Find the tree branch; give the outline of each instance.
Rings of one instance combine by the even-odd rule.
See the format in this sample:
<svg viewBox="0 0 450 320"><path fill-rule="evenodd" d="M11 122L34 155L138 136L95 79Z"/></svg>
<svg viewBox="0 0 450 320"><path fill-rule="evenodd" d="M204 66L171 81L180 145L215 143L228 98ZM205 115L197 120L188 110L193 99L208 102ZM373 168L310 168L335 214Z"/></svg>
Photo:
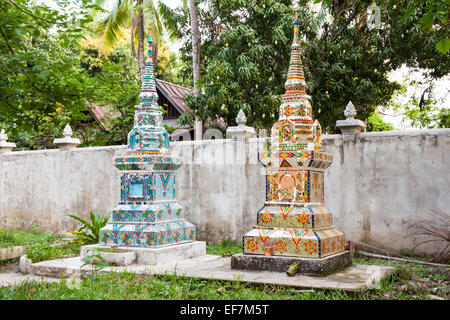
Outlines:
<svg viewBox="0 0 450 320"><path fill-rule="evenodd" d="M343 25L335 32L333 32L333 34L331 38L331 41L334 41L344 30L355 17L358 12L359 7L360 6L356 5L353 12Z"/></svg>
<svg viewBox="0 0 450 320"><path fill-rule="evenodd" d="M2 36L6 43L6 44L10 50L13 55L15 53L11 46L10 45L6 36L4 33L2 28L0 28L0 32Z"/></svg>
<svg viewBox="0 0 450 320"><path fill-rule="evenodd" d="M18 9L22 12L33 17L41 20L47 23L51 24L51 22L47 20L40 17L36 16L29 12L21 8L12 0L7 0L11 3Z"/></svg>

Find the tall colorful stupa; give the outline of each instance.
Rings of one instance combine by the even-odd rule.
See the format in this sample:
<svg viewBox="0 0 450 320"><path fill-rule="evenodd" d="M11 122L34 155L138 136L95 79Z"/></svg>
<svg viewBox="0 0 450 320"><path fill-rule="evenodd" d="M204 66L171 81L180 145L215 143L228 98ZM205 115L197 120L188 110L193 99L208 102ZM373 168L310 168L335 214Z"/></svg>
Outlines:
<svg viewBox="0 0 450 320"><path fill-rule="evenodd" d="M266 168L266 202L257 214L257 225L243 236L243 254L232 256L232 267L239 269L272 270L274 271L285 268L300 258L309 263L299 264L304 267L306 272L315 273L324 273L332 270L328 257L339 256L331 265L349 265L349 252L344 250L344 234L332 225L332 214L324 204L324 173L332 162L332 155L323 151L321 143L321 128L319 122L312 117L311 98L306 92L306 85L300 52L299 29L299 20L294 18L294 37L292 45L290 62L285 87L286 91L279 109L279 119L272 128L270 152L260 154L259 159ZM291 257L282 261L277 257ZM327 263L320 263L321 259L327 259Z"/></svg>
<svg viewBox="0 0 450 320"><path fill-rule="evenodd" d="M112 210L110 221L100 232L100 246L109 246L149 248L156 248L194 241L196 229L194 225L184 219L182 206L175 200L175 172L182 164L182 159L171 157L168 133L162 125L162 113L161 108L158 104L158 95L156 91L152 60L152 41L150 36L148 40L149 47L142 84L142 89L139 96L140 104L135 107L134 126L128 135L128 154L114 158L114 164L121 174L121 198L118 206Z"/></svg>

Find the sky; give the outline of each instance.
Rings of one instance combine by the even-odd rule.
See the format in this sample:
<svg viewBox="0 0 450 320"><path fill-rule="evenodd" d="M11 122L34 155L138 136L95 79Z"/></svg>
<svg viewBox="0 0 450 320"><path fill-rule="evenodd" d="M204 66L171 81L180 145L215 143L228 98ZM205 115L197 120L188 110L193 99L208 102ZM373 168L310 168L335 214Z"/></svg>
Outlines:
<svg viewBox="0 0 450 320"><path fill-rule="evenodd" d="M436 106L442 108L450 108L450 75L449 75L434 82L432 94L434 100L437 101ZM426 82L421 70L412 70L404 66L390 73L388 79L391 81L396 81L400 83L408 82L412 80L416 80L419 82ZM402 117L394 115L393 108L389 108L381 111L381 116L384 121L392 123L396 129L405 129L403 130L415 129L406 123L402 122ZM427 85L426 83L407 87L407 92L401 96L397 96L396 100L401 103L406 103L412 96L418 99ZM167 40L168 44L172 52L178 52L182 45L182 40L177 40L173 41ZM160 0L172 9L182 5L182 0ZM44 3L51 7L56 8L55 0L34 0L37 2ZM115 0L106 0L105 7L107 10L107 6L112 6Z"/></svg>

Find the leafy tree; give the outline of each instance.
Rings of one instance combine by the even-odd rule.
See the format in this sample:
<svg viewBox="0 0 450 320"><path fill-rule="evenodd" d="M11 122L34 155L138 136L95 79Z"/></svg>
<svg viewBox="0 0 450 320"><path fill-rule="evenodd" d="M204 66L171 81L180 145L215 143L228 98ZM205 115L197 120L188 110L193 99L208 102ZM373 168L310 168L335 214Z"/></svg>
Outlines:
<svg viewBox="0 0 450 320"><path fill-rule="evenodd" d="M11 141L15 141L19 148L31 149L52 148L54 138L62 135L65 124L70 123L75 133L82 141L82 146L97 145L124 144L129 130L132 126L134 109L140 89L140 82L136 67L132 62L130 49L123 45L110 53L98 47L98 43L88 37L83 38L83 26L93 21L89 16L90 9L99 9L90 5L88 0L82 7L87 18L77 27L67 22L71 18L62 11L55 11L44 6L39 6L22 1L15 1L21 10L10 2L0 1L0 33L4 41L0 42L0 125L6 129ZM110 117L106 128L102 126L89 111L88 104L95 104L106 107L116 117Z"/></svg>
<svg viewBox="0 0 450 320"><path fill-rule="evenodd" d="M82 58L82 65L90 75L93 82L96 83L96 89L91 98L87 103L100 106L106 108L107 112L101 123L90 114L88 120L79 123L76 128L82 141L84 146L91 145L109 145L126 144L128 131L133 127L134 111L134 107L138 102L138 97L140 90L140 79L135 65L133 64L129 48L124 43L120 47L110 53L106 53L99 48L94 46L88 46L83 49Z"/></svg>
<svg viewBox="0 0 450 320"><path fill-rule="evenodd" d="M311 1L302 1L298 15L301 23L302 51L308 92L312 97L314 116L319 119L325 131L335 132L335 121L342 118L345 107L349 100L354 102L359 118L365 120L373 114L376 107L386 105L399 85L388 80L388 72L404 65L428 69L431 77L438 78L448 73L450 66L449 60L437 55L433 45L444 35L444 30L423 30L419 21L426 12L420 8L402 21L406 9L401 1L390 0L380 4L380 25L374 26L371 22L368 10L373 1L320 1L320 11L316 12L310 7ZM293 11L289 6L291 1L255 0L247 1L233 0L205 1L198 6L201 38L202 93L197 97L189 96L186 100L189 107L204 120L222 117L229 125L233 125L239 109L244 109L250 125L269 128L277 120L280 95L284 93L284 83L289 61L293 29ZM188 10L183 7L174 11L180 32L187 40L181 51L186 70L190 72L188 63L192 61Z"/></svg>
<svg viewBox="0 0 450 320"><path fill-rule="evenodd" d="M431 30L434 28L438 28L444 30L444 38L440 39L436 39L439 41L435 45L437 50L445 55L450 49L450 25L449 16L450 2L448 1L435 0L431 1L421 0L414 0L412 1L408 1L408 7L401 21L403 21L412 15L416 11L423 9L424 14L419 21L423 29L427 30Z"/></svg>
<svg viewBox="0 0 450 320"><path fill-rule="evenodd" d="M405 104L394 104L394 111L403 115L404 117L403 122L413 126L413 127L433 129L434 128L450 128L450 108L439 108L435 106L435 101L430 98L420 101L415 98L411 98L409 102Z"/></svg>
<svg viewBox="0 0 450 320"><path fill-rule="evenodd" d="M367 118L366 129L366 131L370 132L375 131L390 131L395 130L394 126L390 123L384 121L377 111L376 109L375 111L372 115Z"/></svg>
<svg viewBox="0 0 450 320"><path fill-rule="evenodd" d="M79 48L78 42L82 36L81 32L86 24L92 21L87 12L94 7L87 1L79 1L80 8L78 26L71 25L71 18L62 12L47 7L23 0L0 0L0 7L0 84L0 124L5 128L12 140L18 139L18 146L26 148L40 148L38 144L47 145L56 135L60 135L66 123L74 124L86 118L84 113L87 109L85 103L95 89L87 74L82 68L78 67L80 63L79 57L75 54Z"/></svg>
<svg viewBox="0 0 450 320"><path fill-rule="evenodd" d="M159 52L157 62L154 67L155 77L162 80L177 84L183 86L189 86L191 82L190 78L186 80L180 72L180 67L181 65L179 56L171 52L169 46L163 42L159 45Z"/></svg>

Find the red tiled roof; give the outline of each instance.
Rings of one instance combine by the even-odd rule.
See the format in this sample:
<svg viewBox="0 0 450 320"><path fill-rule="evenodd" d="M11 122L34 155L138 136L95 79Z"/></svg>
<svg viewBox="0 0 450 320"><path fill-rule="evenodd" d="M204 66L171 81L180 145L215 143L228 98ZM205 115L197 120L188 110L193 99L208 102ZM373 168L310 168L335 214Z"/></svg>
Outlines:
<svg viewBox="0 0 450 320"><path fill-rule="evenodd" d="M159 90L177 109L180 113L184 113L188 108L183 100L183 96L192 93L191 89L187 88L171 83L159 79L155 79L156 81L156 86Z"/></svg>
<svg viewBox="0 0 450 320"><path fill-rule="evenodd" d="M110 121L119 116L118 112L116 112L105 106L101 106L94 104L88 104L87 106L94 116L99 121L101 125L104 129L109 130L111 129Z"/></svg>

